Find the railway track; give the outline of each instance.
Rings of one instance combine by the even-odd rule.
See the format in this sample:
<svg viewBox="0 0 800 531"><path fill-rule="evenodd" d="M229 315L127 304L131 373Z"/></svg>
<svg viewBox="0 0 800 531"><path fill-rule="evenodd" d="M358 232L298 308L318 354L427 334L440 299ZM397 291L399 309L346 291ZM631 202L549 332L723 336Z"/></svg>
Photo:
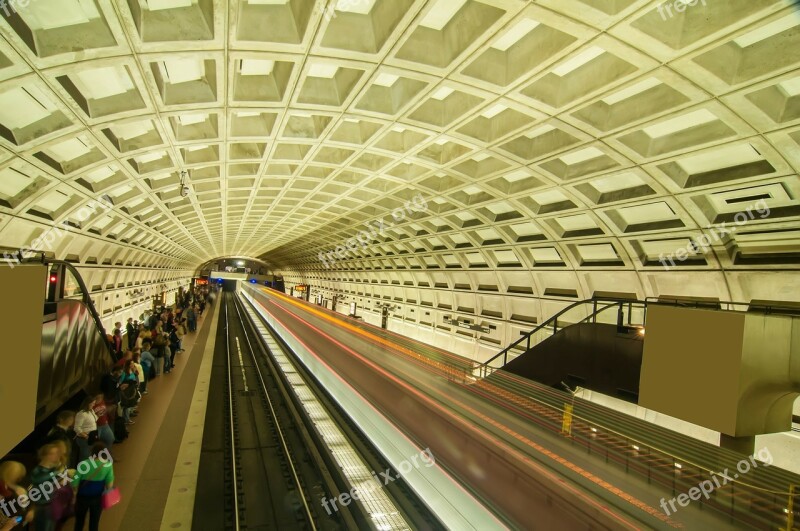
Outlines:
<svg viewBox="0 0 800 531"><path fill-rule="evenodd" d="M395 507L389 511L378 509L374 500L366 506L358 503L338 507L336 511L325 511L326 502L351 489L344 468L351 470L356 458L369 470L390 470L390 466L322 389L318 388L314 377L299 364L286 374L288 360L276 358L278 346L248 315L248 311L234 295L226 294L222 299L222 318L217 338L214 381L219 383L219 419L207 418L205 448L210 439L216 436L218 449L209 463L220 472L216 475L206 473L205 479L219 477L222 486L216 494L223 499L224 510L213 516L214 508L195 507L195 529L257 530L290 529L315 530L362 529L403 530L407 529L436 530L442 529L435 518L401 479L379 490L393 501ZM297 397L300 392L307 400L310 393L316 396L316 407L325 409L352 449L346 467L342 466L324 442L325 436L318 432L318 420L312 422L305 414L306 403ZM298 377L308 386L301 393L296 387ZM209 500L215 496L207 494L204 499Z"/></svg>
<svg viewBox="0 0 800 531"><path fill-rule="evenodd" d="M225 394L226 428L223 467L227 474L224 501L224 529L241 530L300 529L314 531L318 529L347 529L358 525L347 507L328 516L322 509L320 499L335 497L339 491L311 438L298 423L290 399L246 326L234 297L226 294L224 298L224 336Z"/></svg>

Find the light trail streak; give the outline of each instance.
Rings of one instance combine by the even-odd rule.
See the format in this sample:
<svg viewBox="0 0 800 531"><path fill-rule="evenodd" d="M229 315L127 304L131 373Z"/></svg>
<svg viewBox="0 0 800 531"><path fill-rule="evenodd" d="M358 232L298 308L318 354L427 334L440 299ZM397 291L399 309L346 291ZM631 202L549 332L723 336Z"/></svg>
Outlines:
<svg viewBox="0 0 800 531"><path fill-rule="evenodd" d="M496 446L503 446L507 451L515 454L519 460L524 462L538 473L543 474L558 482L591 505L607 513L628 527L636 527L580 491L565 483L564 479L543 468L528 457L511 447L504 441L477 429L413 387L305 320L283 308L290 315L386 377L392 380L430 405ZM657 509L577 465L458 400L447 397L455 404L482 420L516 439L543 456L556 462L642 511L674 528L683 528L682 524L673 520ZM410 354L416 359L423 358L419 354L397 345L357 327L325 314L314 308L299 304L284 295L262 289L266 293L288 302L292 305L363 337L367 337L391 349ZM434 369L440 369L441 363L428 361L434 364Z"/></svg>

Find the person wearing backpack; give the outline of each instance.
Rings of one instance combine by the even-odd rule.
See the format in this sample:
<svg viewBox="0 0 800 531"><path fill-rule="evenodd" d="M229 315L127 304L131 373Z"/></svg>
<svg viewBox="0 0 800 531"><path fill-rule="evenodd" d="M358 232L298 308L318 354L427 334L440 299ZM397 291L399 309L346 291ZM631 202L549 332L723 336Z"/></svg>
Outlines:
<svg viewBox="0 0 800 531"><path fill-rule="evenodd" d="M163 369L164 372L168 371L169 367L166 360L165 354L166 354L167 339L159 320L159 323L153 331L152 334L152 346L155 351L154 354L156 358L162 360L158 362L157 371L157 375L161 374Z"/></svg>
<svg viewBox="0 0 800 531"><path fill-rule="evenodd" d="M153 346L156 347L159 352L156 356L161 356L163 360L163 364L164 374L168 374L171 370L172 367L171 362L171 350L169 344L169 334L165 329L162 321L159 321L153 333Z"/></svg>
<svg viewBox="0 0 800 531"><path fill-rule="evenodd" d="M127 360L119 381L120 397L121 398L120 405L122 409L126 425L134 424L135 422L131 417L134 410L138 402L138 393L139 381L134 367L133 360Z"/></svg>

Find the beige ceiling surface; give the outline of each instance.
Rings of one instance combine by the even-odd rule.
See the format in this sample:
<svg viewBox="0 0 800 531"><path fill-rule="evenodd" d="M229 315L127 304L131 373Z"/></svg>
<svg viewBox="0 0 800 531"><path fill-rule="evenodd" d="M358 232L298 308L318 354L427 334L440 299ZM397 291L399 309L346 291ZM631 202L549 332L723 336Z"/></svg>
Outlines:
<svg viewBox="0 0 800 531"><path fill-rule="evenodd" d="M343 265L358 269L584 267L660 267L657 256L687 247L712 225L733 224L736 214L759 204L768 208L714 244L714 253L693 252L677 266L796 268L800 254L800 12L787 0L677 0L665 3L640 0L115 0L32 0L7 12L0 30L0 244L22 246L56 224L69 234L57 246L57 254L102 260L124 249L148 254L140 263L198 264L218 256L265 256L272 264L321 269L318 254L343 243L371 220L388 220L387 230ZM425 211L410 211L395 224L391 212L416 197L424 199ZM114 206L86 216L80 208L101 196L110 196ZM189 170L190 197L181 198L179 170Z"/></svg>

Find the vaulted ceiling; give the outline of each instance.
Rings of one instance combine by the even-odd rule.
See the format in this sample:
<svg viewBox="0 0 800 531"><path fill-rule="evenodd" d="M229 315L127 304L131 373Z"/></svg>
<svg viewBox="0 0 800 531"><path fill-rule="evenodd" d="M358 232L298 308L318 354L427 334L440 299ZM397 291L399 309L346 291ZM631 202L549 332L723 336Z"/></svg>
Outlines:
<svg viewBox="0 0 800 531"><path fill-rule="evenodd" d="M16 0L0 24L0 245L26 247L55 225L64 232L51 244L57 255L117 263L196 265L219 256L260 256L277 266L324 270L318 257L381 219L386 229L336 265L353 269L480 267L660 267L658 255L689 249L685 265L733 270L746 267L795 268L800 261L800 11L787 0L677 0L665 3L644 0L31 0ZM713 243L713 254L697 248L696 238L758 204L768 208ZM188 170L189 197L180 197L181 170ZM85 208L105 196L114 206ZM408 209L416 198L425 208Z"/></svg>

